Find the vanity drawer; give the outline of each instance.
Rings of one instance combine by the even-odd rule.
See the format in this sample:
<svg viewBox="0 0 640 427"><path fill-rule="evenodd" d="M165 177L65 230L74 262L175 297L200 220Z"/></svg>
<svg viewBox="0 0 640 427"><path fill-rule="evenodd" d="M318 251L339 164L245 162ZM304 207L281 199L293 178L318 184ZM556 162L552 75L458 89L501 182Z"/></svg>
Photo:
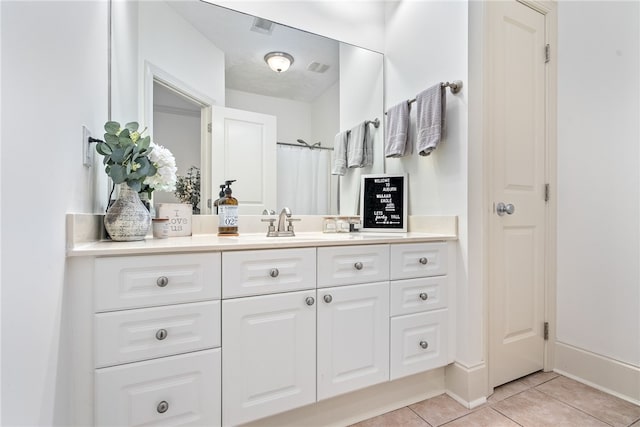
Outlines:
<svg viewBox="0 0 640 427"><path fill-rule="evenodd" d="M223 286L222 293L224 298L256 295L299 290L311 289L315 288L316 263L315 258L315 248L304 248L300 249L285 249L229 252L223 253L223 265L222 278Z"/></svg>
<svg viewBox="0 0 640 427"><path fill-rule="evenodd" d="M96 426L143 426L152 425L175 426L179 425L208 426L219 426L221 422L221 349L215 349L107 368L97 369L95 373L95 407L94 420Z"/></svg>
<svg viewBox="0 0 640 427"><path fill-rule="evenodd" d="M423 277L443 275L447 274L447 243L414 243L412 244L397 244L391 245L391 280L405 279Z"/></svg>
<svg viewBox="0 0 640 427"><path fill-rule="evenodd" d="M95 259L94 284L95 282L94 305L96 312L100 312L131 308L136 308L187 302L192 302L220 298L220 278L221 264L220 253L198 253L194 254L138 256L103 258Z"/></svg>
<svg viewBox="0 0 640 427"><path fill-rule="evenodd" d="M389 280L389 245L360 245L358 246L330 247L318 248L318 287L325 287L374 282L385 281Z"/></svg>
<svg viewBox="0 0 640 427"><path fill-rule="evenodd" d="M392 316L402 315L445 308L447 307L448 276L437 276L428 278L410 279L391 282L391 304L390 311Z"/></svg>
<svg viewBox="0 0 640 427"><path fill-rule="evenodd" d="M391 319L391 328L390 376L392 380L442 366L447 365L448 333L448 309L431 312L421 313L395 317Z"/></svg>
<svg viewBox="0 0 640 427"><path fill-rule="evenodd" d="M203 302L105 313L95 314L95 367L102 367L210 348L219 347L221 342L220 336L221 326L220 300Z"/></svg>

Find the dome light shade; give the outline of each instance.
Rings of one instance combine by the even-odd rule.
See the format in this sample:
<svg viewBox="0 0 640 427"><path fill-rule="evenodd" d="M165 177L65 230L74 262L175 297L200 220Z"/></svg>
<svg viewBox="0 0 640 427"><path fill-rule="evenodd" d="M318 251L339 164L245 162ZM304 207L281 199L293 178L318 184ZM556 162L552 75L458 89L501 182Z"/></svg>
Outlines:
<svg viewBox="0 0 640 427"><path fill-rule="evenodd" d="M272 70L279 73L287 71L291 65L294 62L294 58L290 54L283 52L271 52L266 54L264 58L265 61L269 66Z"/></svg>

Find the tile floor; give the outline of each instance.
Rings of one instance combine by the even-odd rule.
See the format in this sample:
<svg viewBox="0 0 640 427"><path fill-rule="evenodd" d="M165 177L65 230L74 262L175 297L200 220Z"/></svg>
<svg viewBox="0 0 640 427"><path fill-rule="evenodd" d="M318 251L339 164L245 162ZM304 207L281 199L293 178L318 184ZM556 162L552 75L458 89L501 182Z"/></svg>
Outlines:
<svg viewBox="0 0 640 427"><path fill-rule="evenodd" d="M436 427L440 426L453 427L558 427L567 426L586 427L591 426L640 427L640 407L560 375L550 372L538 372L496 388L485 404L473 410L469 410L445 394L382 415L356 424L352 427Z"/></svg>

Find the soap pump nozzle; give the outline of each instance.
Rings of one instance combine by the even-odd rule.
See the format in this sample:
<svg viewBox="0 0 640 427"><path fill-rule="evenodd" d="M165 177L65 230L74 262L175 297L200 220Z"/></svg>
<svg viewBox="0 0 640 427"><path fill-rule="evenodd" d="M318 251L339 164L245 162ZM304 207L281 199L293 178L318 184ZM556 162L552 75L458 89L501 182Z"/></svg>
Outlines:
<svg viewBox="0 0 640 427"><path fill-rule="evenodd" d="M232 183L236 181L237 180L226 180L225 183L226 187L224 190L224 195L227 196L231 195L232 194L231 185Z"/></svg>

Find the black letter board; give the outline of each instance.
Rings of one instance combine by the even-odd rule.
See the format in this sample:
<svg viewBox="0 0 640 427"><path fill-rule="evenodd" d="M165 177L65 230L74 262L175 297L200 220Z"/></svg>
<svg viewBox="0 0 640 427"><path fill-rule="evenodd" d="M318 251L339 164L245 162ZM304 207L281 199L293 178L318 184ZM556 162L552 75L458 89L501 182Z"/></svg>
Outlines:
<svg viewBox="0 0 640 427"><path fill-rule="evenodd" d="M367 231L376 231L407 232L407 175L395 175L379 174L377 175L363 175L361 183L361 205L362 230Z"/></svg>

